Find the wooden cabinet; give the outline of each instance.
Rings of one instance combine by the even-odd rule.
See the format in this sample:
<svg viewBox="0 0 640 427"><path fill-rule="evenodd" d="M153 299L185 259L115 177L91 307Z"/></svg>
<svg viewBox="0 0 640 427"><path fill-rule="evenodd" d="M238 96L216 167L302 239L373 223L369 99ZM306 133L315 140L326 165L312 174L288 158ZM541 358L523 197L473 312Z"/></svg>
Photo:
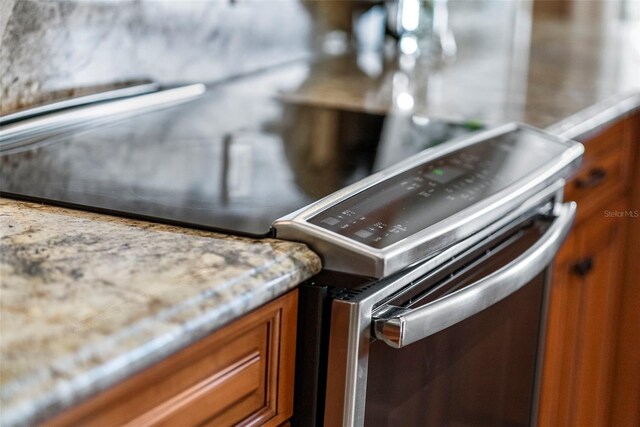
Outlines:
<svg viewBox="0 0 640 427"><path fill-rule="evenodd" d="M574 178L566 186L565 199L578 201L578 223L590 217L602 219L604 210L612 210L611 204L612 198L625 197L630 182L629 178L632 165L631 158L633 151L634 145L626 131L632 123L630 118L626 118L585 139L585 153L582 166Z"/></svg>
<svg viewBox="0 0 640 427"><path fill-rule="evenodd" d="M634 203L630 202L632 175L638 168L632 151L640 146L635 130L638 117L629 117L602 130L585 141L585 160L577 176L567 186L566 199L577 201L579 208L576 226L557 257L550 294L548 323L543 370L539 420L540 426L600 426L611 425L617 395L616 390L620 352L620 331L635 327L621 317L623 294L628 283L626 276L628 246L635 244L628 234L633 218ZM624 415L618 420L629 419Z"/></svg>
<svg viewBox="0 0 640 427"><path fill-rule="evenodd" d="M635 151L632 163L629 194L631 199L629 210L632 217L627 227L627 250L625 255L626 263L624 284L621 293L617 326L617 342L615 360L615 368L611 422L611 426L640 426L640 420L640 113L636 113L635 118L626 130L627 137L635 146Z"/></svg>
<svg viewBox="0 0 640 427"><path fill-rule="evenodd" d="M612 359L615 341L615 323L622 273L618 265L624 241L624 222L594 217L577 226L563 250L566 254L556 263L550 297L546 363L543 375L543 390L540 420L542 425L556 426L561 425L605 425L612 380ZM612 208L620 210L626 209L624 203L617 202Z"/></svg>
<svg viewBox="0 0 640 427"><path fill-rule="evenodd" d="M296 290L260 308L161 362L50 421L46 426L67 426L71 425L94 426L181 426L204 425L217 426L245 425L278 426L288 421L292 414L297 304Z"/></svg>
<svg viewBox="0 0 640 427"><path fill-rule="evenodd" d="M615 323L623 275L619 263L623 249L625 222L613 219L605 220L596 217L584 223L578 231L580 259L570 264L571 272L578 279L572 284L579 289L574 295L580 307L580 312L577 321L577 341L569 355L573 357L574 381L573 388L569 395L573 400L570 405L573 424L579 426L607 424L613 374L613 356L615 349ZM624 203L616 203L611 207L620 211L627 209Z"/></svg>

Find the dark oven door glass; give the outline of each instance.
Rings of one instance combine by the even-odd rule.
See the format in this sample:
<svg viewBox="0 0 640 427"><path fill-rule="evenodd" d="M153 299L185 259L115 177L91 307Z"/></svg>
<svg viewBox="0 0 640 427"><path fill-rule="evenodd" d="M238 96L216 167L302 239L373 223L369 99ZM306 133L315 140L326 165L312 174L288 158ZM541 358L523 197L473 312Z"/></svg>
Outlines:
<svg viewBox="0 0 640 427"><path fill-rule="evenodd" d="M374 340L370 345L365 412L365 426L527 426L531 424L536 400L536 376L547 274L545 270L522 288L496 304L465 320L435 334L400 349L390 347L381 340ZM482 256L467 261L466 267L454 266L455 273L445 272L447 278L440 280L426 280L420 287L427 290L420 295L412 292L399 298L407 301L395 301L394 305L414 308L427 303L467 285L505 265L519 255L540 236L543 229L537 224L523 231L519 231L490 251L482 250Z"/></svg>

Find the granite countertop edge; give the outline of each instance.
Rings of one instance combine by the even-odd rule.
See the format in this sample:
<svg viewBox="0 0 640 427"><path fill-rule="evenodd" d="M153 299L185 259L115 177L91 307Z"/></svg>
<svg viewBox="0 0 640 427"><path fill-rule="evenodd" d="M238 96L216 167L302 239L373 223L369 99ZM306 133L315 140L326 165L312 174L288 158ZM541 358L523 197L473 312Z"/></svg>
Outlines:
<svg viewBox="0 0 640 427"><path fill-rule="evenodd" d="M298 284L307 278L308 274L294 273L268 279L264 284L264 288L251 293L236 296L237 301L228 301L183 325L181 329L156 336L142 346L113 358L107 362L58 384L52 389L50 394L45 395L40 399L32 401L23 401L18 405L8 408L2 418L2 425L21 426L44 421L49 417L56 415L82 401L113 386L201 339L236 319L288 292L296 288ZM152 332L146 330L145 326L141 324L139 338ZM87 359L88 354L77 355L79 359ZM65 361L71 366L73 360Z"/></svg>
<svg viewBox="0 0 640 427"><path fill-rule="evenodd" d="M272 239L256 240L28 202L0 198L1 251L0 268L3 313L13 315L2 319L2 359L8 363L0 389L0 426L32 425L43 421L108 388L202 338L266 303L292 290L321 269L321 259L303 244ZM15 331L21 322L25 326L25 336L35 335L36 351L44 350L50 357L25 354L34 345ZM49 329L62 344L42 337ZM109 269L118 270L109 284ZM115 291L122 300L108 300ZM69 256L80 259L64 265ZM25 260L34 257L33 266L27 266ZM83 266L82 252L88 252L86 262ZM88 309L89 317L76 313ZM166 284L157 282L166 273ZM128 252L119 253L124 242ZM57 304L68 311L49 306ZM17 312L16 307L25 307L22 313ZM77 305L87 296L86 304ZM83 270L85 277L73 270Z"/></svg>
<svg viewBox="0 0 640 427"><path fill-rule="evenodd" d="M640 91L629 92L610 96L604 100L564 118L545 129L549 132L570 139L576 138L589 133L605 125L630 112L640 108Z"/></svg>

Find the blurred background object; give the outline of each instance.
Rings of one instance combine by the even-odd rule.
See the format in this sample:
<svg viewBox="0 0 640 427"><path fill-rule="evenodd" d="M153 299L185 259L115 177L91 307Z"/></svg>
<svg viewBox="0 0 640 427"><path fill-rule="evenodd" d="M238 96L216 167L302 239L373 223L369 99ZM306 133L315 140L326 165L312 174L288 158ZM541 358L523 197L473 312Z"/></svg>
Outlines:
<svg viewBox="0 0 640 427"><path fill-rule="evenodd" d="M1 114L52 100L98 90L93 88L131 80L148 79L160 82L215 81L308 56L312 52L312 18L298 0L260 1L236 1L202 0L191 1L157 0L88 1L80 0L55 1L43 0L1 0L0 5L0 58Z"/></svg>

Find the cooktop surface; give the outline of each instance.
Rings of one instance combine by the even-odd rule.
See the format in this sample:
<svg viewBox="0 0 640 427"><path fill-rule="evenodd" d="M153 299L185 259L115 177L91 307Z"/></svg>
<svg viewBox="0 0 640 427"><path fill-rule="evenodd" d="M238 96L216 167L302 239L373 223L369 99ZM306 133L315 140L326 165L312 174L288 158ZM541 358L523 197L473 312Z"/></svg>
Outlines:
<svg viewBox="0 0 640 427"><path fill-rule="evenodd" d="M382 114L298 103L277 95L259 96L242 88L221 87L211 89L198 99L176 106L138 115L128 119L57 136L16 150L4 150L0 157L0 191L6 196L30 199L255 236L269 236L273 221L329 194L429 147L470 131L468 127L406 116L385 119Z"/></svg>

